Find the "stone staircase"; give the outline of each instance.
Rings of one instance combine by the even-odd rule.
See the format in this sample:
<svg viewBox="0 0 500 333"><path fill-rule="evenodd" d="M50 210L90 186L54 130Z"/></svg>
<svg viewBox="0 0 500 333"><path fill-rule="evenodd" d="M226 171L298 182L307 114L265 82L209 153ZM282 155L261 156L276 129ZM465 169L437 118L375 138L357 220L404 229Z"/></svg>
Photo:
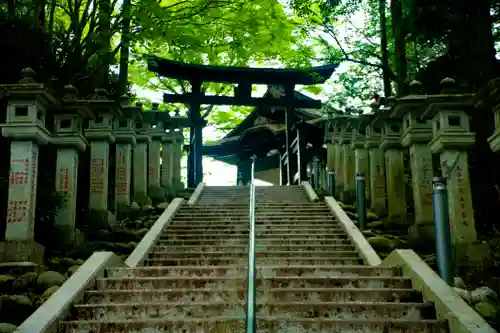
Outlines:
<svg viewBox="0 0 500 333"><path fill-rule="evenodd" d="M257 333L330 333L334 332L353 333L427 333L448 332L447 324L436 320L433 305L422 302L422 296L411 287L411 281L400 274L399 269L385 266L371 267L362 265L360 258L342 229L333 218L325 204L309 202L302 187L257 187L256 223L257 291ZM249 192L249 187L206 187L198 203L191 207L183 205L151 253L145 267L108 269L106 278L98 280L97 288L86 292L83 303L75 306L68 320L60 323L59 333L207 333L244 332L246 294Z"/></svg>

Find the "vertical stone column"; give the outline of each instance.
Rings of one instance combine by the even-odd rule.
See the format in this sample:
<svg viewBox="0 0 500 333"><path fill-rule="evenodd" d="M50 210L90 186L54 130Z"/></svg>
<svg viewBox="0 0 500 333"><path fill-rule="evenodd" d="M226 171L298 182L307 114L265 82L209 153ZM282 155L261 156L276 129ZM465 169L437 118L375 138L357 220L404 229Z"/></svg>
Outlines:
<svg viewBox="0 0 500 333"><path fill-rule="evenodd" d="M406 193L406 187L404 175L404 153L403 148L401 145L401 123L398 121L385 119L382 140L380 144L380 148L385 150L385 162L387 191L388 213L390 219L406 219L407 212Z"/></svg>
<svg viewBox="0 0 500 333"><path fill-rule="evenodd" d="M370 177L369 150L365 148L366 140L366 123L371 119L371 115L361 115L358 123L353 133L353 138L352 147L355 151L355 170L363 173L365 180L365 195L367 202L369 202L370 196Z"/></svg>
<svg viewBox="0 0 500 333"><path fill-rule="evenodd" d="M173 162L172 155L173 149L171 140L166 134L162 141L162 150L161 154L162 158L161 167L161 186L165 188L172 187L172 160Z"/></svg>
<svg viewBox="0 0 500 333"><path fill-rule="evenodd" d="M11 145L9 183L5 241L0 244L0 261L30 261L39 264L43 264L44 249L42 245L35 242L35 212L37 185L39 153L38 145L50 143L51 139L50 134L45 127L46 108L55 103L54 98L49 94L43 85L37 85L34 79L36 73L29 68L22 71L22 78L18 84L4 86L10 97L7 108L6 123L1 125L3 136L12 140Z"/></svg>
<svg viewBox="0 0 500 333"><path fill-rule="evenodd" d="M336 147L334 143L332 142L328 142L327 145L327 169L335 171L335 166L336 162L335 157L336 159Z"/></svg>
<svg viewBox="0 0 500 333"><path fill-rule="evenodd" d="M370 210L379 215L384 215L387 211L387 200L386 202L387 195L386 188L385 163L384 150L379 148L381 139L381 129L372 123L367 127L365 147L369 152L369 162L370 204Z"/></svg>
<svg viewBox="0 0 500 333"><path fill-rule="evenodd" d="M160 161L161 145L161 141L164 134L164 130L162 124L159 120L158 113L159 115L158 107L158 103L153 103L153 109L150 111L144 111L144 118L151 126L149 130L149 134L151 138L151 141L148 146L148 187L153 186L160 186L160 176L161 166Z"/></svg>
<svg viewBox="0 0 500 333"><path fill-rule="evenodd" d="M113 117L122 115L118 104L114 101L108 99L107 92L103 89L96 89L96 92L91 103L91 107L97 118L89 121L89 127L84 131L85 137L89 140L90 152L90 193L89 208L100 211L108 211L108 190L109 158L110 144L114 143L116 138L113 129Z"/></svg>
<svg viewBox="0 0 500 333"><path fill-rule="evenodd" d="M342 146L343 154L342 152L343 162L343 181L344 189L342 197L342 201L350 201L355 200L356 190L356 185L355 172L356 174L355 165L355 156L354 151L351 147L350 139L344 137Z"/></svg>
<svg viewBox="0 0 500 333"><path fill-rule="evenodd" d="M55 217L56 237L59 244L74 244L77 239L76 218L77 206L78 173L79 157L79 153L84 151L88 143L82 134L83 118L94 118L92 113L88 107L89 101L82 100L78 100L76 88L70 85L65 87L66 94L61 101L62 108L53 110L55 123L55 132L52 141L53 144L57 146L56 176L56 191L63 196L63 202Z"/></svg>
<svg viewBox="0 0 500 333"><path fill-rule="evenodd" d="M185 187L181 180L181 169L182 149L182 145L184 141L184 137L182 133L182 128L177 131L174 131L174 140L172 144L172 183L175 189L181 189Z"/></svg>
<svg viewBox="0 0 500 333"><path fill-rule="evenodd" d="M142 196L147 195L148 187L148 145L151 140L148 129L148 124L144 122L141 115L140 119L136 120L136 125L135 129L136 135L136 144L133 150L133 166L132 170L133 174L133 196Z"/></svg>
<svg viewBox="0 0 500 333"><path fill-rule="evenodd" d="M136 121L143 109L138 105L134 106L130 106L128 96L122 96L121 103L121 108L123 116L115 120L116 146L116 161L115 166L116 170L115 175L115 209L118 209L120 205L130 205L131 201L132 159L132 148L137 144L135 129Z"/></svg>
<svg viewBox="0 0 500 333"><path fill-rule="evenodd" d="M340 199L344 190L344 177L343 152L342 145L338 142L339 138L338 137L336 138L337 142L334 143L335 149L335 169L334 169L336 176L336 188L335 190L336 198Z"/></svg>

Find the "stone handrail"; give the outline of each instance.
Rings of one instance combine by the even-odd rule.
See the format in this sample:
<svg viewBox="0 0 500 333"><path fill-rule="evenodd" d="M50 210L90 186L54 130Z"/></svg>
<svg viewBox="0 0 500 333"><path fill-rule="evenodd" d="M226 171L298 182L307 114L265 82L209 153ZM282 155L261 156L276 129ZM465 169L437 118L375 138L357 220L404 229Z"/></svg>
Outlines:
<svg viewBox="0 0 500 333"><path fill-rule="evenodd" d="M170 223L173 217L177 212L180 208L184 201L184 199L180 198L175 198L160 216L126 260L125 263L127 266L132 267L142 266L144 262L153 248L155 246L163 231Z"/></svg>
<svg viewBox="0 0 500 333"><path fill-rule="evenodd" d="M403 250L394 250L383 262L384 265L388 265L401 267L404 275L410 277L413 288L419 291L423 294L425 300L431 302L435 305L437 315L439 319L447 320L449 324L450 333L495 333L496 331L477 313L448 285L412 250L405 249Z"/></svg>
<svg viewBox="0 0 500 333"><path fill-rule="evenodd" d="M339 222L342 227L347 234L349 238L353 243L361 256L365 264L372 266L380 265L382 262L380 258L376 252L368 242L364 236L344 211L333 197L325 197L325 202L328 207Z"/></svg>
<svg viewBox="0 0 500 333"><path fill-rule="evenodd" d="M314 190L308 181L304 181L300 183L302 184L301 185L304 189L308 198L311 202L315 202L318 201L319 198Z"/></svg>
<svg viewBox="0 0 500 333"><path fill-rule="evenodd" d="M64 319L69 313L73 304L80 302L83 298L85 290L94 288L96 280L103 277L107 268L121 266L136 267L142 265L164 230L172 220L173 217L181 207L184 201L182 198L176 198L169 205L127 259L124 263L122 259L111 252L96 252L90 257L83 264L55 293L16 329L15 333L58 333L58 322Z"/></svg>
<svg viewBox="0 0 500 333"><path fill-rule="evenodd" d="M93 288L98 278L104 277L105 270L110 267L122 266L124 264L121 258L110 252L94 252L84 263L56 292L16 329L14 333L57 333L59 321L63 320L69 313L73 304L82 300L84 296L85 291Z"/></svg>
<svg viewBox="0 0 500 333"><path fill-rule="evenodd" d="M191 196L187 203L190 206L192 206L197 202L201 195L205 187L205 184L200 182Z"/></svg>

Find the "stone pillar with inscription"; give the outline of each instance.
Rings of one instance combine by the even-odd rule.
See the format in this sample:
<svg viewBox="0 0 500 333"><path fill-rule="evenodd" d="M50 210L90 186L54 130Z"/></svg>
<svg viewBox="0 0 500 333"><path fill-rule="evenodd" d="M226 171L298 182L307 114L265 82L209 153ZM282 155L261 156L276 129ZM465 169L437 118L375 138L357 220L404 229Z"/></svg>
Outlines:
<svg viewBox="0 0 500 333"><path fill-rule="evenodd" d="M94 116L89 107L88 101L77 99L77 91L75 87L69 85L65 87L65 95L61 101L61 108L53 108L54 120L54 135L51 143L57 146L57 151L56 190L63 198L63 202L55 218L55 224L58 242L64 244L74 244L77 239L78 232L76 226L78 175L79 153L85 151L88 143L84 137L82 131L84 118L93 119Z"/></svg>
<svg viewBox="0 0 500 333"><path fill-rule="evenodd" d="M172 158L173 148L172 139L170 134L170 129L167 129L169 132L165 133L162 139L161 164L161 187L168 188L172 187L172 164L173 160Z"/></svg>
<svg viewBox="0 0 500 333"><path fill-rule="evenodd" d="M147 121L144 121L143 116L143 112L139 112L137 116L135 128L136 136L136 144L133 149L133 166L132 170L133 174L133 196L143 196L147 195L148 189L148 146L151 141L149 130L150 126ZM140 105L138 105L139 109Z"/></svg>
<svg viewBox="0 0 500 333"><path fill-rule="evenodd" d="M173 132L172 151L172 184L175 190L184 189L184 185L181 179L181 168L182 150L182 146L184 141L184 137L182 132L182 128L175 128Z"/></svg>
<svg viewBox="0 0 500 333"><path fill-rule="evenodd" d="M334 140L334 128L330 123L326 123L325 127L325 141L327 149L327 170L330 171L335 171L335 161L336 153L335 149L336 147L333 140Z"/></svg>
<svg viewBox="0 0 500 333"><path fill-rule="evenodd" d="M115 118L116 153L116 161L115 166L116 170L115 175L115 211L119 208L120 205L129 205L130 203L132 172L132 150L136 143L135 125L138 114L143 110L137 106L130 106L128 96L122 96L121 103L122 117Z"/></svg>
<svg viewBox="0 0 500 333"><path fill-rule="evenodd" d="M89 140L90 150L90 191L89 208L94 210L103 211L108 211L109 163L109 158L110 144L114 143L116 139L113 127L114 117L121 117L121 111L118 103L108 99L108 94L105 89L97 88L93 97L89 102L92 110L95 115L95 119L89 120L88 128L84 130L85 137Z"/></svg>
<svg viewBox="0 0 500 333"><path fill-rule="evenodd" d="M153 107L151 111L144 111L144 119L152 125L149 131L150 136L151 140L148 147L148 187L153 186L160 186L160 173L161 163L160 159L161 147L161 143L164 133L163 123L158 120L158 116L160 112L158 110L158 104L153 103Z"/></svg>
<svg viewBox="0 0 500 333"><path fill-rule="evenodd" d="M340 139L338 133L334 140L335 140L333 144L335 153L335 169L334 169L336 177L336 182L335 197L340 199L344 190L344 176L343 167L344 169L343 162L343 152L342 145L339 143Z"/></svg>
<svg viewBox="0 0 500 333"><path fill-rule="evenodd" d="M432 152L440 155L441 168L443 176L447 180L448 200L450 219L450 226L452 233L452 242L454 246L457 262L473 260L477 260L484 252L480 251L481 244L477 243L477 237L469 176L469 166L467 149L475 143L475 133L470 132L469 118L467 113L472 107L466 100L471 96L461 95L452 95L447 102L443 102L430 104L421 119L431 119L432 125L433 138L429 145ZM446 78L441 81L444 94L452 90L455 84L453 79Z"/></svg>
<svg viewBox="0 0 500 333"><path fill-rule="evenodd" d="M370 204L370 210L378 215L385 215L387 212L387 198L385 172L385 164L384 149L379 148L382 136L381 135L382 130L378 124L373 119L366 127L366 138L365 147L369 152L369 160Z"/></svg>
<svg viewBox="0 0 500 333"><path fill-rule="evenodd" d="M406 184L404 174L404 152L401 143L401 126L400 122L385 118L383 126L383 133L380 148L384 149L387 192L388 215L390 219L397 219L405 221L407 214L406 189Z"/></svg>
<svg viewBox="0 0 500 333"><path fill-rule="evenodd" d="M3 136L11 140L10 167L5 242L0 243L0 261L28 261L43 265L44 253L44 246L35 242L35 213L39 152L39 145L48 144L51 140L51 136L45 126L46 111L49 106L55 104L55 100L43 84L37 84L34 79L36 74L30 67L22 71L22 77L18 84L13 84L0 86L8 92L9 98L7 109L6 123L1 124Z"/></svg>
<svg viewBox="0 0 500 333"><path fill-rule="evenodd" d="M354 150L351 146L352 142L352 123L346 123L344 128L339 138L341 145L342 153L343 175L342 173L344 190L341 199L346 202L351 202L355 200L356 190L356 178L355 159L355 155Z"/></svg>
<svg viewBox="0 0 500 333"><path fill-rule="evenodd" d="M356 172L359 171L364 175L365 181L365 196L369 203L370 195L370 178L369 149L365 148L366 140L366 124L371 120L372 114L365 114L360 116L358 123L353 132L352 147L355 152L355 168Z"/></svg>

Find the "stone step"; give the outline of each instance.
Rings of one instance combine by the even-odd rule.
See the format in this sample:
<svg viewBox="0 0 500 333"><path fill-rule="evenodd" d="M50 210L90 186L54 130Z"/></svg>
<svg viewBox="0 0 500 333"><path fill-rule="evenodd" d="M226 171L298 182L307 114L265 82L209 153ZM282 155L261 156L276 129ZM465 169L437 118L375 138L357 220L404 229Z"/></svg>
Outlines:
<svg viewBox="0 0 500 333"><path fill-rule="evenodd" d="M259 317L257 321L257 331L263 333L284 333L299 332L332 333L362 332L377 333L448 333L446 324L436 320L421 320L417 321L400 319L363 319L353 320L306 318L296 318L267 316L269 317ZM163 319L131 320L109 321L99 320L61 321L59 333L137 333L141 332L162 333L198 333L245 332L245 317L230 316L225 318L221 316L202 319L186 319L180 318L168 320Z"/></svg>
<svg viewBox="0 0 500 333"><path fill-rule="evenodd" d="M347 239L333 238L327 235L315 234L285 234L287 233L279 234L274 233L272 234L265 234L259 235L258 241L276 241L280 240L285 242L290 241L290 242L311 240L324 241L331 241L337 244L351 244L351 241ZM229 234L211 233L176 234L171 234L167 232L166 234L162 235L157 245L164 245L170 242L188 242L217 241L221 239L227 239ZM232 233L230 236L231 239L237 239L248 240L249 235L247 231L237 233Z"/></svg>
<svg viewBox="0 0 500 333"><path fill-rule="evenodd" d="M75 306L76 317L81 320L97 320L113 321L137 319L141 320L156 319L172 320L178 318L197 318L201 319L220 316L233 316L244 317L246 312L244 300L230 303L224 302L203 301L201 302L173 302L137 303L82 304ZM372 319L395 319L418 320L436 318L425 318L422 314L423 310L428 310L432 305L425 303L406 303L374 302L368 303L346 302L313 302L305 304L301 302L257 302L256 311L257 317L268 316L279 316L284 314L293 318L334 318L339 320Z"/></svg>
<svg viewBox="0 0 500 333"><path fill-rule="evenodd" d="M358 255L349 257L345 256L335 256L323 257L319 255L318 256L300 257L289 252L287 256L279 257L265 256L259 255L256 260L258 264L267 265L278 265L301 264L310 265L314 264L323 265L358 265L362 264L362 260ZM206 262L207 259L216 264L221 264L225 263L230 264L240 264L247 261L248 255L245 253L240 253L234 254L218 252L205 254L200 253L188 258L183 258L186 257L185 253L172 253L166 258L157 259L150 258L145 261L145 265L152 266L171 266L173 261L178 260L194 260Z"/></svg>
<svg viewBox="0 0 500 333"><path fill-rule="evenodd" d="M317 227L312 229L308 228L272 227L256 226L257 236L274 237L279 237L276 235L282 235L286 234L290 236L303 235L308 234L309 236L320 235L345 239L347 235L343 230L338 228L334 225L327 228L319 228ZM189 229L177 228L168 229L162 234L161 239L166 239L171 236L176 237L181 237L195 235L213 234L215 232L209 228L194 228ZM224 232L225 235L234 234L248 234L248 226L237 226L239 227L227 228ZM220 233L219 229L216 233Z"/></svg>
<svg viewBox="0 0 500 333"><path fill-rule="evenodd" d="M277 213L272 212L268 214L261 213L255 218L282 219L301 219L318 216L322 218L327 218L325 217L334 218L330 212L319 213L315 213L306 211L297 212L286 214ZM239 214L234 212L230 212L222 213L221 212L207 213L203 212L191 213L185 212L187 213L179 213L175 215L175 219L196 218L224 218L228 217L235 218L248 218L249 214L250 213L246 212Z"/></svg>
<svg viewBox="0 0 500 333"><path fill-rule="evenodd" d="M256 240L257 244L262 246L277 245L281 244L286 245L305 245L313 243L320 245L340 245L348 247L352 246L351 242L347 240L327 238L311 238L302 238L298 239L288 238L260 238ZM205 239L207 238L183 240L175 239L170 239L166 241L161 241L161 243L157 243L156 250L163 251L165 246L177 246L200 245L215 245L223 243L242 244L248 244L248 236L246 235L242 237L230 237L230 238L220 235L219 238Z"/></svg>
<svg viewBox="0 0 500 333"><path fill-rule="evenodd" d="M268 245L264 246L257 243L256 252L258 254L263 252L267 253L272 252L297 252L299 253L306 252L310 253L315 252L324 252L339 253L351 251L355 252L351 246L347 247L343 245L320 245L316 244L298 245ZM200 245L178 246L166 246L161 248L161 250L154 248L150 255L154 256L163 256L168 257L169 252L200 252L223 251L231 253L237 253L239 252L248 253L248 248L247 244L241 245L228 244L230 245Z"/></svg>
<svg viewBox="0 0 500 333"><path fill-rule="evenodd" d="M165 252L161 252L156 256L151 253L150 259L157 257L156 259L180 259L184 257L187 258L211 258L244 256L248 256L248 251L245 250L247 246L241 246L228 248L230 247L219 248L218 250L212 249L203 250L202 248L197 248L198 251L191 250L179 251L175 249L166 253ZM294 250L286 251L270 251L268 250L264 252L256 252L256 258L273 258L274 255L276 259L290 257L300 257L304 258L313 257L338 258L343 258L347 259L351 258L358 259L360 255L355 251L338 251L334 252L330 251L298 251Z"/></svg>
<svg viewBox="0 0 500 333"><path fill-rule="evenodd" d="M271 201L267 203L262 203L255 208L291 208L295 207L302 208L311 208L326 207L324 203L320 202L308 202L296 203L292 205L285 203ZM249 203L228 203L217 205L207 204L203 205L198 202L191 206L187 206L180 209L192 209L196 210L211 209L216 209L213 207L219 207L227 210L229 206L232 209L238 209L249 208Z"/></svg>
<svg viewBox="0 0 500 333"><path fill-rule="evenodd" d="M281 214L295 214L293 213L305 214L307 213L314 214L318 213L331 215L331 211L329 209L322 207L310 208L306 207L302 207L298 208L294 207L283 208L277 207L273 208L267 207L261 207L263 208L256 207L256 213L264 215ZM179 210L178 215L249 215L249 209L248 207L244 209L233 209L226 212L221 212L220 208L218 209L208 209L204 210L192 209Z"/></svg>
<svg viewBox="0 0 500 333"><path fill-rule="evenodd" d="M257 265L257 276L261 276L267 274L271 271L276 275L281 276L292 276L294 275L302 277L315 276L321 275L333 277L342 276L347 276L351 277L358 276L377 276L388 277L399 276L401 273L401 269L397 267L381 266L383 267L376 267L357 265L350 266L328 265L302 265L292 264L287 266L275 265ZM179 271L192 272L187 275L193 276L210 275L226 275L235 268L231 265L221 265L217 266L185 266L163 267L150 267L128 268L119 267L107 269L108 277L137 277L135 276L146 277L179 276Z"/></svg>
<svg viewBox="0 0 500 333"><path fill-rule="evenodd" d="M246 285L247 267L239 269L232 269L230 276L180 276L158 277L121 277L97 279L98 289L157 289L180 288L212 288L237 287ZM311 277L281 276L267 276L256 280L256 287L266 290L270 288L331 288L335 287L344 288L411 288L411 280L404 277L381 277L375 276L353 277L331 277L327 276Z"/></svg>
<svg viewBox="0 0 500 333"><path fill-rule="evenodd" d="M321 223L317 224L311 223L278 223L274 224L270 223L256 223L256 230L259 232L265 232L274 231L283 233L297 233L294 231L299 230L312 233L314 229L322 230L324 232L344 233L335 220L329 223ZM182 231L191 233L207 231L215 229L219 232L225 230L230 231L239 230L241 231L248 230L249 226L243 223L232 223L216 224L202 223L198 224L194 222L187 224L178 224L174 223L167 227L164 233L177 232Z"/></svg>
<svg viewBox="0 0 500 333"><path fill-rule="evenodd" d="M200 288L138 289L121 290L113 289L89 290L85 292L84 302L88 304L114 303L137 302L141 303L156 302L172 302L221 301L228 302L245 301L247 297L246 285L218 288L210 288L204 287ZM321 288L269 288L264 290L256 289L256 298L261 301L265 299L286 302L322 301L327 302L422 302L422 296L417 290L406 288Z"/></svg>
<svg viewBox="0 0 500 333"><path fill-rule="evenodd" d="M299 236L308 233L310 237L316 235L340 239L347 239L347 235L345 232L335 228L318 228L314 230L302 228L298 229L290 228L256 228L256 238L265 237L280 237L276 235L280 235L287 234L291 236ZM204 234L212 234L216 232L227 237L234 235L248 234L248 227L238 227L240 228L232 227L234 228L220 229L207 228L185 229L180 228L178 229L172 229L164 232L159 240L166 240L170 238L176 238L194 235L198 235L200 238Z"/></svg>
<svg viewBox="0 0 500 333"><path fill-rule="evenodd" d="M208 227L215 226L226 227L231 226L236 227L243 226L248 227L249 223L249 218L243 219L233 219L227 218L219 220L213 219L203 220L197 219L189 221L183 220L174 221L167 227L170 228ZM290 226L290 227L311 226L334 226L341 227L335 219L312 219L307 221L299 220L269 220L256 218L255 222L256 226L261 227Z"/></svg>

